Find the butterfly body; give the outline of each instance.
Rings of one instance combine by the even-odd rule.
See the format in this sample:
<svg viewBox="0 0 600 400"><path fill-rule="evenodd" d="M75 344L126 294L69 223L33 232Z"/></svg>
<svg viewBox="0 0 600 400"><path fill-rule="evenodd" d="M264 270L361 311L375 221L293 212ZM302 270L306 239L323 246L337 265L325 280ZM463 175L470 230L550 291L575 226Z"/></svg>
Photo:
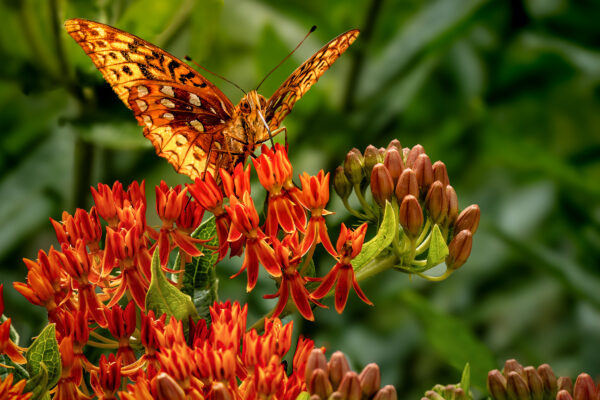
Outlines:
<svg viewBox="0 0 600 400"><path fill-rule="evenodd" d="M295 70L271 97L267 99L254 90L246 93L236 106L213 84L185 63L160 48L129 33L101 23L80 19L72 19L65 23L68 32L85 51L126 106L132 109L139 124L144 127L144 136L152 142L158 155L167 159L179 173L185 174L194 179L201 176L207 171L213 173L219 168L229 169L252 154L258 145L268 140L282 130L280 124L295 104L358 36L359 30L351 30L336 37Z"/></svg>

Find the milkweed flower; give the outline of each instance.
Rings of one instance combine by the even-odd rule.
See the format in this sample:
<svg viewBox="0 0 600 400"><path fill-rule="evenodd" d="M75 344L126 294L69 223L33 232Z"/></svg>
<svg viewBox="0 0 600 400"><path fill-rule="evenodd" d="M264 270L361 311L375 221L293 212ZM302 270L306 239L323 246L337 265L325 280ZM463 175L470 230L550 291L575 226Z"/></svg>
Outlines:
<svg viewBox="0 0 600 400"><path fill-rule="evenodd" d="M122 362L126 365L133 363L136 359L135 354L130 344L130 338L134 332L136 327L136 310L134 301L130 301L124 310L118 304L105 310L106 317L108 324L107 328L111 334L118 342L118 346L117 355Z"/></svg>
<svg viewBox="0 0 600 400"><path fill-rule="evenodd" d="M330 291L334 284L336 284L335 293L335 307L337 312L341 314L345 307L351 284L354 289L361 300L370 305L374 305L366 296L358 285L351 262L361 251L364 240L366 234L367 224L363 224L353 231L349 229L342 223L339 237L336 245L338 262L336 264L323 279L320 285L311 295L313 298L320 299L324 297Z"/></svg>
<svg viewBox="0 0 600 400"><path fill-rule="evenodd" d="M21 354L25 349L18 346L10 339L10 332L11 320L12 319L8 318L0 324L0 354L5 354L12 361L18 364L22 364L26 362L25 357ZM3 284L0 284L0 316L2 316L4 310L3 291Z"/></svg>
<svg viewBox="0 0 600 400"><path fill-rule="evenodd" d="M12 373L9 373L0 379L0 399L15 400L28 400L33 396L33 392L29 392L23 393L27 381L23 379L17 382L14 382L14 377Z"/></svg>
<svg viewBox="0 0 600 400"><path fill-rule="evenodd" d="M324 248L334 257L336 253L332 245L327 232L324 216L332 214L332 213L324 209L329 200L329 173L325 174L321 169L316 176L310 176L306 173L300 176L303 191L299 194L303 205L311 211L311 216L306 229L306 233L302 243L302 254L305 254L315 244L322 243Z"/></svg>

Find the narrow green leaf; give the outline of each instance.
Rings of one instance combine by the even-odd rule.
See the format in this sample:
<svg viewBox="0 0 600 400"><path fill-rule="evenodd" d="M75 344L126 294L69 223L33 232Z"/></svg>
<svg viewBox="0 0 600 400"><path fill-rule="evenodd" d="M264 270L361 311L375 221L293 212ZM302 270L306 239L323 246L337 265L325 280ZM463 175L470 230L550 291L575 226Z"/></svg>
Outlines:
<svg viewBox="0 0 600 400"><path fill-rule="evenodd" d="M302 392L297 396L296 400L309 400L310 398L310 394L307 392Z"/></svg>
<svg viewBox="0 0 600 400"><path fill-rule="evenodd" d="M468 394L470 390L470 374L471 376L470 369L470 365L467 361L463 370L460 383L460 387L464 390L464 392Z"/></svg>
<svg viewBox="0 0 600 400"><path fill-rule="evenodd" d="M472 366L472 377L473 385L480 389L485 391L487 372L495 368L494 356L486 346L476 338L466 325L458 319L435 309L427 300L416 293L411 291L405 291L400 295L403 302L410 307L422 323L426 334L426 343L430 346L449 364L460 371L467 362Z"/></svg>
<svg viewBox="0 0 600 400"><path fill-rule="evenodd" d="M205 250L204 255L199 257L193 257L192 262L185 265L185 271L183 277L183 283L182 292L190 296L197 311L200 317L205 319L209 317L209 308L218 298L217 292L218 286L218 281L215 271L215 265L218 259L218 251ZM211 217L199 226L197 230L192 234L192 237L206 240L210 239L207 244L215 247L219 245L216 230L215 218Z"/></svg>
<svg viewBox="0 0 600 400"><path fill-rule="evenodd" d="M398 229L398 224L396 220L396 216L391 203L387 202L385 208L383 220L377 233L373 239L363 245L361 253L351 262L355 270L359 269L360 267L373 259L391 244L392 240Z"/></svg>
<svg viewBox="0 0 600 400"><path fill-rule="evenodd" d="M48 387L54 387L60 378L61 372L61 362L58 343L56 337L55 328L55 324L48 324L28 349L25 355L27 362L26 368L31 378L39 375L42 368L47 368L47 383Z"/></svg>
<svg viewBox="0 0 600 400"><path fill-rule="evenodd" d="M21 365L14 363L4 354L0 354L0 364L8 366L6 367L0 366L0 380L4 380L8 374L13 374L14 382L17 382L23 379L29 379L30 375Z"/></svg>
<svg viewBox="0 0 600 400"><path fill-rule="evenodd" d="M439 264L444 261L446 257L449 253L448 247L438 225L436 223L432 230L432 235L428 251L427 260L427 266L431 267Z"/></svg>
<svg viewBox="0 0 600 400"><path fill-rule="evenodd" d="M28 392L32 392L31 400L36 400L44 398L48 391L51 387L48 386L48 369L45 363L41 361L40 365L39 372L28 380L24 391Z"/></svg>
<svg viewBox="0 0 600 400"><path fill-rule="evenodd" d="M159 252L157 247L152 259L151 270L152 276L150 286L147 293L145 302L146 310L153 310L159 316L165 313L167 314L167 319L173 316L178 320L186 322L189 316L195 318L199 317L190 296L183 293L168 281L160 266L160 262L158 256Z"/></svg>

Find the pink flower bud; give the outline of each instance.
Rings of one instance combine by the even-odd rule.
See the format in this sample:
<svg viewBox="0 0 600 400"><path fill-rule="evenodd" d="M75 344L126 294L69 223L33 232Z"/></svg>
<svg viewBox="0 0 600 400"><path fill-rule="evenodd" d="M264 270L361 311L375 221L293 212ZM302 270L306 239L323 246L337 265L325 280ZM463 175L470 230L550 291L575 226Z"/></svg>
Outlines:
<svg viewBox="0 0 600 400"><path fill-rule="evenodd" d="M489 372L487 379L487 389L490 394L492 399L497 400L507 400L507 393L506 389L507 383L506 379L498 369Z"/></svg>
<svg viewBox="0 0 600 400"><path fill-rule="evenodd" d="M441 161L437 161L433 164L432 168L434 177L434 181L441 181L444 187L448 186L449 184L449 180L447 170L445 164Z"/></svg>
<svg viewBox="0 0 600 400"><path fill-rule="evenodd" d="M577 378L573 390L573 396L572 396L574 400L597 400L597 390L594 382L590 375L586 373L581 373Z"/></svg>
<svg viewBox="0 0 600 400"><path fill-rule="evenodd" d="M530 390L527 383L521 375L514 371L508 372L507 381L507 393L509 398L517 400L529 400L531 395Z"/></svg>
<svg viewBox="0 0 600 400"><path fill-rule="evenodd" d="M364 167L366 176L370 176L372 172L373 167L378 163L383 163L383 158L379 154L378 150L374 145L370 145L365 149L364 156Z"/></svg>
<svg viewBox="0 0 600 400"><path fill-rule="evenodd" d="M415 238L419 235L423 222L423 215L421 207L416 197L412 195L406 195L402 201L399 212L399 221L405 232L410 238Z"/></svg>
<svg viewBox="0 0 600 400"><path fill-rule="evenodd" d="M474 204L462 210L455 223L455 232L459 232L465 229L469 230L474 235L477 230L479 224L480 216L480 210L478 205Z"/></svg>
<svg viewBox="0 0 600 400"><path fill-rule="evenodd" d="M446 217L448 209L448 200L446 196L445 189L441 181L435 181L430 187L427 193L425 201L426 207L430 217L434 224L438 224L442 222Z"/></svg>
<svg viewBox="0 0 600 400"><path fill-rule="evenodd" d="M386 201L391 200L392 193L394 192L394 185L389 171L383 164L379 163L374 166L371 175L371 184L370 182L371 191L375 200L380 207L384 208Z"/></svg>
<svg viewBox="0 0 600 400"><path fill-rule="evenodd" d="M157 377L157 396L159 400L185 400L186 398L185 392L183 390L172 377L162 371Z"/></svg>
<svg viewBox="0 0 600 400"><path fill-rule="evenodd" d="M448 256L446 258L446 264L449 269L456 270L466 262L470 254L472 246L472 234L469 230L465 230L460 231L457 235L456 234L448 246L449 252Z"/></svg>
<svg viewBox="0 0 600 400"><path fill-rule="evenodd" d="M378 365L374 363L370 363L362 370L359 376L360 384L362 392L365 396L369 397L376 393L379 390L381 382L380 370Z"/></svg>
<svg viewBox="0 0 600 400"><path fill-rule="evenodd" d="M307 360L305 370L305 375L306 383L308 384L311 378L313 371L317 369L321 369L327 371L328 366L327 365L327 359L323 353L320 349L315 348L311 352Z"/></svg>
<svg viewBox="0 0 600 400"><path fill-rule="evenodd" d="M414 165L417 159L421 154L425 154L425 151L422 145L418 144L417 144L409 151L406 157L406 164L405 162L406 167L414 169Z"/></svg>
<svg viewBox="0 0 600 400"><path fill-rule="evenodd" d="M421 192L426 192L431 184L433 183L433 171L430 158L425 154L420 154L414 164L413 168L416 174L418 184Z"/></svg>
<svg viewBox="0 0 600 400"><path fill-rule="evenodd" d="M326 399L330 396L333 391L332 386L328 378L326 370L321 369L317 369L312 372L308 386L309 393L318 395L322 399Z"/></svg>
<svg viewBox="0 0 600 400"><path fill-rule="evenodd" d="M558 391L565 390L572 394L573 391L573 385L572 381L570 377L559 377L557 381L557 385Z"/></svg>
<svg viewBox="0 0 600 400"><path fill-rule="evenodd" d="M345 375L350 369L348 361L345 355L341 351L337 351L332 354L328 364L329 375L329 379L333 386L337 388Z"/></svg>
<svg viewBox="0 0 600 400"><path fill-rule="evenodd" d="M557 390L557 380L553 371L551 367L547 364L541 364L537 369L538 373L542 379L544 387L545 398L554 398L556 394Z"/></svg>
<svg viewBox="0 0 600 400"><path fill-rule="evenodd" d="M405 196L410 194L416 197L419 195L419 190L416 175L412 169L408 168L403 171L398 180L395 190L395 194L398 202L402 202Z"/></svg>
<svg viewBox="0 0 600 400"><path fill-rule="evenodd" d="M352 400L361 400L362 396L361 384L358 375L353 371L348 371L344 377L337 391L341 393L343 399Z"/></svg>
<svg viewBox="0 0 600 400"><path fill-rule="evenodd" d="M404 169L404 163L400 154L396 148L392 147L386 151L385 159L384 160L384 164L390 172L394 185L396 185L401 174Z"/></svg>
<svg viewBox="0 0 600 400"><path fill-rule="evenodd" d="M395 388L391 385L386 385L386 386L379 390L375 396L374 395L373 400L397 400L397 393Z"/></svg>
<svg viewBox="0 0 600 400"><path fill-rule="evenodd" d="M524 369L525 377L526 375L528 385L531 392L532 400L544 400L544 387L543 382L541 377L535 368L531 366L529 366Z"/></svg>
<svg viewBox="0 0 600 400"><path fill-rule="evenodd" d="M448 200L448 209L447 214L446 225L448 226L454 223L458 215L458 202L457 195L453 187L448 184L445 189L446 191L446 196Z"/></svg>

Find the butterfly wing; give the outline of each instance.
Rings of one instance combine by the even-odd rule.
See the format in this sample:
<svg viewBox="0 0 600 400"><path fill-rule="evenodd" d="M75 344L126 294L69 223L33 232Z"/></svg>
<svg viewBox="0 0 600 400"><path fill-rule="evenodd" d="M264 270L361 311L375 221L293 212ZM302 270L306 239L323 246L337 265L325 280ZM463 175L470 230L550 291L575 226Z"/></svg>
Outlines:
<svg viewBox="0 0 600 400"><path fill-rule="evenodd" d="M211 151L215 143L222 143L221 131L233 113L234 107L230 100L213 84L180 60L157 47L127 32L96 22L80 19L72 19L64 23L68 32L85 51L126 106L132 109L140 125L144 126L144 135L153 143L158 155L167 159L177 171L194 178L203 173L206 168L213 172L219 155Z"/></svg>
<svg viewBox="0 0 600 400"><path fill-rule="evenodd" d="M347 49L356 39L359 34L359 30L350 30L336 37L324 46L294 71L269 99L267 105L267 109L265 117L272 131L276 129L280 126L282 121L291 111L296 101L301 98L320 77Z"/></svg>

